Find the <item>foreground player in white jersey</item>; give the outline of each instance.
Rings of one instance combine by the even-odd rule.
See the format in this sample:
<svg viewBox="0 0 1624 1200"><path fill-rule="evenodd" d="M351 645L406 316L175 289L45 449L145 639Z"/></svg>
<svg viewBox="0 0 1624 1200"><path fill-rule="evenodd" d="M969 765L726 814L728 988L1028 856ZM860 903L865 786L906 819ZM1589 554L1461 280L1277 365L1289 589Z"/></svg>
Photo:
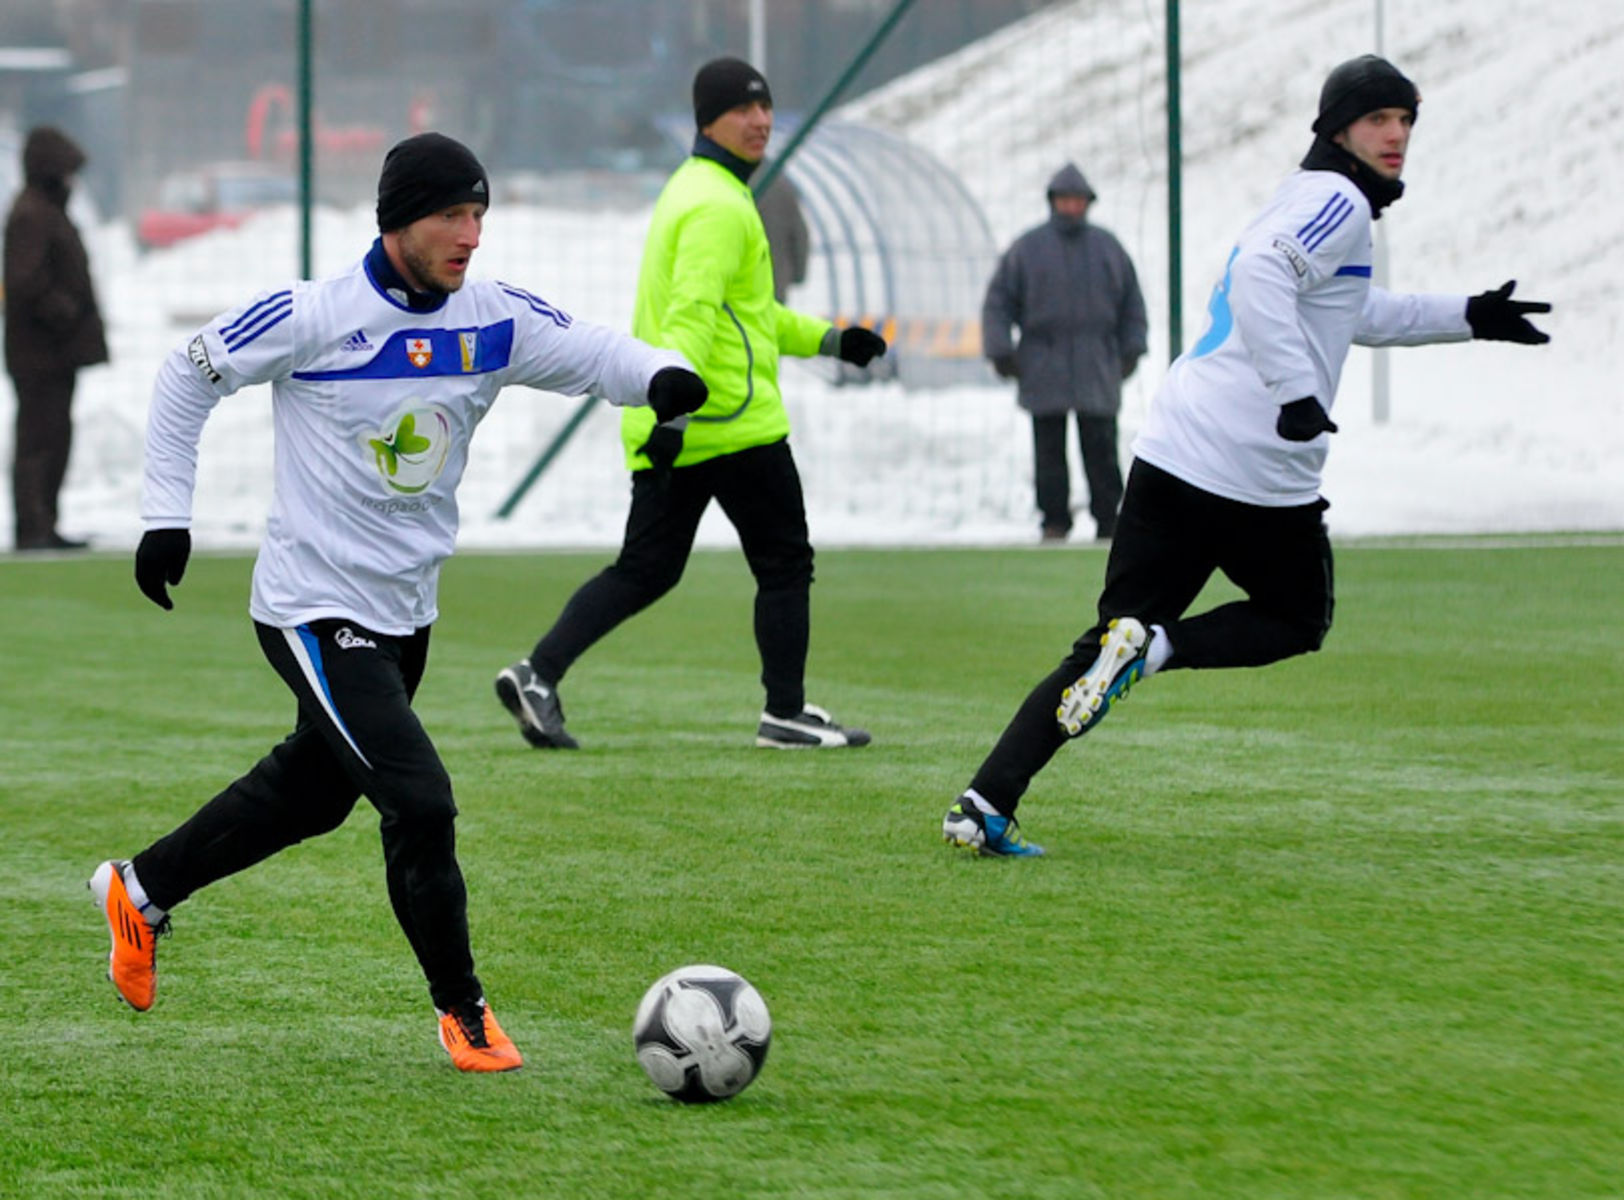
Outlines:
<svg viewBox="0 0 1624 1200"><path fill-rule="evenodd" d="M1043 850L1023 837L1014 813L1030 782L1065 742L1092 729L1136 681L1162 668L1257 667L1319 648L1332 622L1332 556L1319 489L1338 379L1350 344L1403 345L1485 338L1534 344L1549 341L1524 315L1550 306L1511 300L1512 283L1478 296L1394 295L1371 285L1371 222L1402 193L1401 173L1420 97L1413 84L1386 60L1368 55L1339 65L1324 82L1309 155L1242 234L1212 299L1204 336L1171 366L1139 437L1094 626L1029 695L944 821L944 837L952 844L992 856L1035 856ZM1222 571L1247 597L1190 617L1184 615L1215 571Z"/></svg>
<svg viewBox="0 0 1624 1200"><path fill-rule="evenodd" d="M427 980L442 1043L461 1071L500 1071L520 1067L522 1058L487 1007L470 950L464 882L455 853L452 782L410 705L424 670L441 562L454 551L457 491L474 429L505 385L521 384L568 394L595 393L621 405L649 404L664 420L697 409L708 393L679 355L577 320L519 287L465 279L487 206L489 180L474 154L451 138L431 133L407 139L388 152L380 179L377 210L381 235L363 260L341 275L268 293L212 322L163 363L149 414L136 581L165 610L188 562L197 448L204 423L217 401L250 384L271 382L275 448L273 496L265 537L254 569L250 610L264 654L298 700L294 732L179 827L132 858L101 863L89 883L113 933L110 975L123 999L140 1011L152 1006L156 987L154 935L167 929L167 912L201 888L342 823L363 793L380 813L388 895Z"/></svg>

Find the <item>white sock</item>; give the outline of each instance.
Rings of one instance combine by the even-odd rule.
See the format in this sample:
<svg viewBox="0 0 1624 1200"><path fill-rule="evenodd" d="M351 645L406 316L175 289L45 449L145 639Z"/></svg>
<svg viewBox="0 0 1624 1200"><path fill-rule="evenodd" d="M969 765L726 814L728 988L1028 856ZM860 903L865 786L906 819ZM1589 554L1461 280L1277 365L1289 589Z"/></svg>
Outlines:
<svg viewBox="0 0 1624 1200"><path fill-rule="evenodd" d="M961 798L970 801L977 810L985 814L998 815L998 810L973 788L969 788L963 793Z"/></svg>
<svg viewBox="0 0 1624 1200"><path fill-rule="evenodd" d="M133 863L123 867L121 874L125 889L130 899L150 925L155 927L163 921L167 913L153 904L145 892L133 868Z"/></svg>
<svg viewBox="0 0 1624 1200"><path fill-rule="evenodd" d="M1151 630L1151 640L1147 648L1143 676L1147 678L1163 667L1173 654L1173 648L1169 637L1163 625L1152 625Z"/></svg>

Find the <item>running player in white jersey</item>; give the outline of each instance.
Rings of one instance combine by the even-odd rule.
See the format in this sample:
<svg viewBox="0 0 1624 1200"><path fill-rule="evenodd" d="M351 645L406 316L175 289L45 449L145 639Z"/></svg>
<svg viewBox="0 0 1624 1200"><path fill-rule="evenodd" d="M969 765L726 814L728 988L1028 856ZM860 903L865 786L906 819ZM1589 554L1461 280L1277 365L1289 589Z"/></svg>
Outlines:
<svg viewBox="0 0 1624 1200"><path fill-rule="evenodd" d="M1420 98L1415 85L1387 61L1369 54L1336 67L1324 82L1310 153L1242 234L1211 297L1208 326L1199 341L1172 364L1138 438L1094 627L1077 640L1059 666L1032 690L967 788L944 817L943 836L951 844L993 856L1036 856L1043 850L1024 838L1014 813L1031 780L1067 740L1091 730L1134 683L1160 669L1258 666L1319 649L1333 618L1332 557L1319 491L1338 379L1350 344L1405 345L1483 338L1536 344L1550 340L1525 318L1550 306L1511 300L1512 283L1477 296L1393 294L1372 285L1372 221L1404 191L1400 178ZM1217 570L1245 592L1245 598L1187 618L1185 612Z"/></svg>
<svg viewBox="0 0 1624 1200"><path fill-rule="evenodd" d="M150 1009L156 992L155 935L168 929L168 911L203 887L342 823L362 794L379 810L389 899L427 980L443 1045L461 1071L499 1071L520 1067L523 1058L494 1019L473 969L463 878L455 855L452 781L410 704L424 672L440 565L453 551L457 526L456 493L475 428L503 388L513 383L568 394L596 393L619 405L649 405L666 420L699 407L707 388L678 355L579 320L518 286L466 278L488 203L488 177L474 154L451 138L429 132L401 141L385 158L377 200L379 237L362 260L342 274L269 292L209 323L160 368L149 417L136 581L164 610L187 565L198 445L205 421L218 401L251 384L270 382L275 445L272 507L253 576L250 610L263 652L298 700L294 732L176 829L131 858L101 863L89 885L112 930L110 975L121 997L138 1010Z"/></svg>

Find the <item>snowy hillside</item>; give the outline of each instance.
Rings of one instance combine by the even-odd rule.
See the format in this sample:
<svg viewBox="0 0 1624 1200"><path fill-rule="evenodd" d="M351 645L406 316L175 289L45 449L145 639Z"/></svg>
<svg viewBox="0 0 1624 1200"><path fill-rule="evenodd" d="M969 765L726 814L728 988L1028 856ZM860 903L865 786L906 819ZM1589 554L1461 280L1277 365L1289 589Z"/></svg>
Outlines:
<svg viewBox="0 0 1624 1200"><path fill-rule="evenodd" d="M1624 166L1624 5L1606 0L1386 0L1386 52L1418 82L1424 96L1402 200L1384 219L1395 289L1475 293L1515 275L1524 294L1554 302L1549 348L1473 345L1392 351L1392 420L1371 420L1368 352L1355 350L1344 377L1326 486L1337 536L1396 533L1624 529L1624 401L1619 388L1624 216L1615 201ZM982 205L1000 243L1042 218L1042 185L1057 166L1075 157L1102 195L1092 216L1118 233L1137 261L1153 322L1153 351L1125 401L1124 444L1141 420L1167 357L1162 8L1139 0L1082 0L1057 6L848 105L839 114L901 132L953 168ZM786 376L815 539L822 544L1033 541L1029 432L1007 389L988 387L925 395L892 388L832 389L794 365ZM1372 0L1205 0L1184 6L1184 342L1199 336L1207 292L1235 233L1306 149L1319 85L1330 65L1373 48ZM273 213L243 228L140 258L119 225L90 238L116 361L83 376L63 527L107 545L135 544L140 435L147 391L161 356L205 317L288 280L295 260L293 214ZM569 399L520 393L504 396L478 435L463 492L464 542L479 545L613 545L624 517L627 488L612 412L599 411L511 522L490 515L575 405ZM581 317L626 326L646 213L588 213L504 204L499 193L473 273L523 283ZM201 545L252 545L263 522L270 463L242 448L263 446L269 406L262 390L224 401L205 432L197 509ZM318 273L355 259L373 237L370 211L317 214ZM732 531L716 518L701 530L703 543L732 544Z"/></svg>
<svg viewBox="0 0 1624 1200"><path fill-rule="evenodd" d="M1370 420L1369 353L1356 349L1345 373L1326 483L1337 533L1624 528L1624 399L1616 380L1624 361L1624 212L1611 201L1624 170L1624 5L1594 0L1557 0L1538 6L1507 0L1385 0L1385 50L1420 86L1423 100L1401 200L1383 219L1394 290L1476 292L1516 276L1523 294L1552 301L1552 346L1536 349L1479 344L1391 351L1392 421L1378 428ZM932 147L977 193L1002 241L1040 218L1043 184L1060 163L1075 157L1102 195L1093 215L1136 253L1158 337L1166 338L1164 74L1160 5L1085 0L1051 9L854 104L847 115L885 125ZM1239 228L1307 148L1320 83L1336 62L1375 49L1372 0L1225 0L1183 5L1184 341L1200 335L1207 292ZM1130 400L1125 425L1148 403L1154 376Z"/></svg>

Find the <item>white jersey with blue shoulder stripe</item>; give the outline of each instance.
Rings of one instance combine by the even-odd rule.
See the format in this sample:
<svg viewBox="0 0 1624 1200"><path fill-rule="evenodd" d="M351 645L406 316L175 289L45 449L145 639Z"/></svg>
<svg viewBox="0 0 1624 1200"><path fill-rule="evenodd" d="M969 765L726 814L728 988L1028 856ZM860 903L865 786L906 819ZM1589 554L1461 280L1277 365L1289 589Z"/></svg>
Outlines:
<svg viewBox="0 0 1624 1200"><path fill-rule="evenodd" d="M504 387L521 384L567 395L595 394L620 405L644 403L650 378L665 366L687 366L680 355L578 319L521 288L492 281L470 280L431 311L413 310L404 293L378 282L370 265L381 250L340 275L273 291L217 318L169 356L160 370L149 415L141 513L147 529L190 526L197 450L204 423L218 401L251 384L271 383L271 416L262 452L274 455L272 496L264 539L255 565L250 610L255 620L284 629L322 618L348 618L384 634L403 636L436 620L439 564L453 552L458 522L457 494L473 432Z"/></svg>
<svg viewBox="0 0 1624 1200"><path fill-rule="evenodd" d="M1171 365L1133 447L1135 456L1211 493L1250 504L1274 507L1310 504L1318 498L1329 437L1323 434L1309 442L1288 442L1275 431L1280 406L1303 397L1315 396L1329 413L1333 409L1342 368L1351 345L1407 345L1468 339L1464 296L1394 294L1372 285L1372 220L1369 202L1350 178L1332 171L1300 170L1285 179L1268 204L1244 230L1209 301L1206 328L1197 342Z"/></svg>

